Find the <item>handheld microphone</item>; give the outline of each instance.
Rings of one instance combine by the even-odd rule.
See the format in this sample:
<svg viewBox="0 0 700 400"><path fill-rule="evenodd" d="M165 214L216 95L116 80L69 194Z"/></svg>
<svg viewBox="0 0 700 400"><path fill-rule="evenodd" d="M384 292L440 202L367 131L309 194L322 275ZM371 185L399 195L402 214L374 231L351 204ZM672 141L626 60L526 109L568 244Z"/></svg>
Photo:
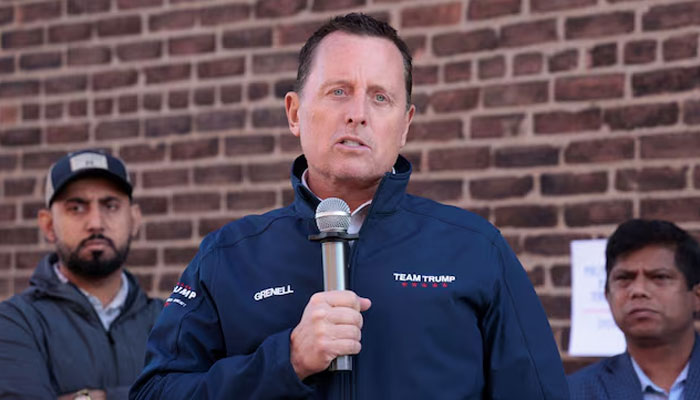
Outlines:
<svg viewBox="0 0 700 400"><path fill-rule="evenodd" d="M316 210L315 218L320 234L308 236L310 240L321 242L322 250L324 285L324 291L341 290L348 290L347 275L346 244L351 240L357 239L359 235L347 233L350 222L350 207L340 198L328 198L321 201ZM352 359L348 354L338 357L330 363L329 371L352 371Z"/></svg>

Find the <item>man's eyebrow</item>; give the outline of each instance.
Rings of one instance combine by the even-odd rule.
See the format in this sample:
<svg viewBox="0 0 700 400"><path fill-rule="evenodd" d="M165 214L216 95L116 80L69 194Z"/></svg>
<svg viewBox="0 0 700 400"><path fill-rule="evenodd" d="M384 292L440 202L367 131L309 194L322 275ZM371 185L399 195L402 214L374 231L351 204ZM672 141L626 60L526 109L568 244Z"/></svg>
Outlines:
<svg viewBox="0 0 700 400"><path fill-rule="evenodd" d="M89 203L89 200L86 199L81 197L71 197L64 200L62 201L65 203L71 202L84 204Z"/></svg>

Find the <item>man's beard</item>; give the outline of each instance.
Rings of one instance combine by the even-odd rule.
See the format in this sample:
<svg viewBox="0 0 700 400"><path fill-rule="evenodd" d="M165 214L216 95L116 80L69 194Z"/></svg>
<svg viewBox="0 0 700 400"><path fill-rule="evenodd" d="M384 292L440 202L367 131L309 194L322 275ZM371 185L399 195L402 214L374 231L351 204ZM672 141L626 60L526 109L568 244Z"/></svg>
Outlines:
<svg viewBox="0 0 700 400"><path fill-rule="evenodd" d="M57 242L57 253L59 258L68 269L74 274L89 279L104 278L120 268L124 263L129 252L131 237L129 237L125 245L121 248L117 249L112 240L100 234L94 234L85 239L72 251L60 241ZM105 252L100 250L90 252L89 259L81 258L79 254L87 241L98 239L104 240L113 251L114 255L110 258L106 258Z"/></svg>

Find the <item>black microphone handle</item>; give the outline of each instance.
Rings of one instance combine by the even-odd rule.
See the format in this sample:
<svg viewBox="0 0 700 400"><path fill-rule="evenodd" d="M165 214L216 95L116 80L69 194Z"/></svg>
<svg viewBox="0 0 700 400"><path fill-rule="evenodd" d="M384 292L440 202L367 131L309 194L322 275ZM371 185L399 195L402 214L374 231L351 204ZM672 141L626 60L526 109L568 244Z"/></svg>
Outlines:
<svg viewBox="0 0 700 400"><path fill-rule="evenodd" d="M340 239L338 240L328 240L322 242L323 273L324 275L324 291L341 290L345 290L348 288L347 281L346 254L345 256L346 246L345 240ZM348 355L344 355L338 357L331 362L329 369L331 371L352 371L352 358Z"/></svg>

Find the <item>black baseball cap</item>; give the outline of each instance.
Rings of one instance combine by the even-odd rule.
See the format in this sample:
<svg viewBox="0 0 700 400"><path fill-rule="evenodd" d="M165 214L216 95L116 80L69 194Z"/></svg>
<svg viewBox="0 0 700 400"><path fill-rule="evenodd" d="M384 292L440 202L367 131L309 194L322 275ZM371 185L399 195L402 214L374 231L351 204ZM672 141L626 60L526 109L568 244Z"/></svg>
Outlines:
<svg viewBox="0 0 700 400"><path fill-rule="evenodd" d="M67 154L51 166L47 177L45 198L47 207L50 207L56 196L71 182L83 177L90 176L94 176L103 177L112 181L118 185L131 199L133 190L125 164L121 160L106 153L100 150L91 150L83 150Z"/></svg>

